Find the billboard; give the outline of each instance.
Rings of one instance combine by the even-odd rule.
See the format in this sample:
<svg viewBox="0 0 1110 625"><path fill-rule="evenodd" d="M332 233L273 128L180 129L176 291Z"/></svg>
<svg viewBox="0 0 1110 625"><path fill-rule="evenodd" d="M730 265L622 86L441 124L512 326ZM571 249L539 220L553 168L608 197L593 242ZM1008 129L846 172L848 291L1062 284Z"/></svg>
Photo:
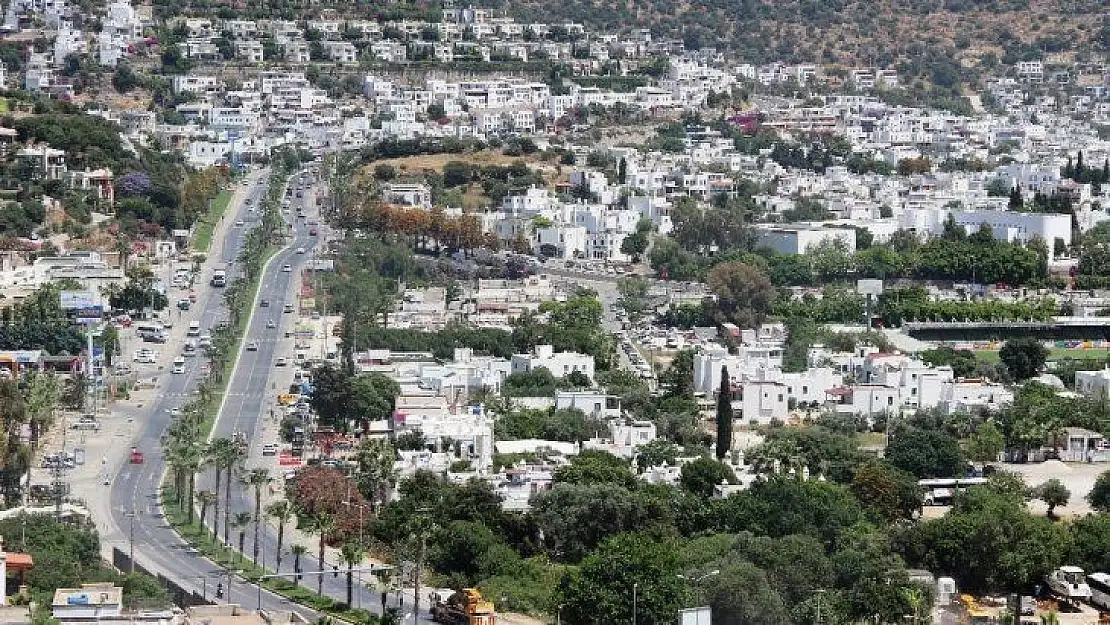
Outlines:
<svg viewBox="0 0 1110 625"><path fill-rule="evenodd" d="M711 609L708 607L695 607L697 608L683 609L679 611L679 625L710 625L711 621Z"/></svg>
<svg viewBox="0 0 1110 625"><path fill-rule="evenodd" d="M98 295L94 292L90 291L60 291L60 305L63 310L75 310L88 308L99 307L100 304Z"/></svg>

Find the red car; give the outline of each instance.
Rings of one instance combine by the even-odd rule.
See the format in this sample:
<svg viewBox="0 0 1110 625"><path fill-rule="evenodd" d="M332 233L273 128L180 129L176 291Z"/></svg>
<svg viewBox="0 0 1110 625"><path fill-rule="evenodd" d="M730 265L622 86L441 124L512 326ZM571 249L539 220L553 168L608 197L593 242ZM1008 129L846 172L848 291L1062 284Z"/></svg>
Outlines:
<svg viewBox="0 0 1110 625"><path fill-rule="evenodd" d="M132 447L130 454L130 464L143 464L145 460L145 457L142 451L137 448Z"/></svg>

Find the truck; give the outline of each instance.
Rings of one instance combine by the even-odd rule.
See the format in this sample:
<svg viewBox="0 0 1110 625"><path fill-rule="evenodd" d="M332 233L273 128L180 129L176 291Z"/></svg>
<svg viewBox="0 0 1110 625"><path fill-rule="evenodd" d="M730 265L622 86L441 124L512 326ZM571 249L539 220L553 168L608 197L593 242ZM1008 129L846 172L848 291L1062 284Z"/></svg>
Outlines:
<svg viewBox="0 0 1110 625"><path fill-rule="evenodd" d="M477 589L471 588L464 588L450 595L446 600L442 600L438 594L432 594L433 602L431 608L433 620L444 625L495 625L496 617L494 606L491 602L485 600Z"/></svg>
<svg viewBox="0 0 1110 625"><path fill-rule="evenodd" d="M214 269L210 284L214 287L222 287L226 286L226 269L220 268Z"/></svg>

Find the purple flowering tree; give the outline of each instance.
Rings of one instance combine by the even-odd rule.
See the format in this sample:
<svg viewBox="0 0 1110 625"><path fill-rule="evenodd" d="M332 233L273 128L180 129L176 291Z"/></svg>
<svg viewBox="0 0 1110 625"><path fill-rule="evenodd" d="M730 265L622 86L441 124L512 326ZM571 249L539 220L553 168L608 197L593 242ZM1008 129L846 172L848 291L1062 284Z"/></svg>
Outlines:
<svg viewBox="0 0 1110 625"><path fill-rule="evenodd" d="M129 197L146 195L153 188L149 177L146 173L133 171L126 174L119 178L116 184L116 191L120 196Z"/></svg>

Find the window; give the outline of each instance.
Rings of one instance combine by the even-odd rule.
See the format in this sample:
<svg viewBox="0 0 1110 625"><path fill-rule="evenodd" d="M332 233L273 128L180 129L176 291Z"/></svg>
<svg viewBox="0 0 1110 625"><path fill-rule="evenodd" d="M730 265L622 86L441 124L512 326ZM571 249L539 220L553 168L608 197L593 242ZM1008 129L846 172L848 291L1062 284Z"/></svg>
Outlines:
<svg viewBox="0 0 1110 625"><path fill-rule="evenodd" d="M802 390L802 394L804 395L808 394L808 387L804 385L803 384Z"/></svg>
<svg viewBox="0 0 1110 625"><path fill-rule="evenodd" d="M893 406L894 400L894 399L892 396L888 396L888 406Z"/></svg>
<svg viewBox="0 0 1110 625"><path fill-rule="evenodd" d="M777 397L777 401L781 403L784 399L783 398L783 394L779 393Z"/></svg>

